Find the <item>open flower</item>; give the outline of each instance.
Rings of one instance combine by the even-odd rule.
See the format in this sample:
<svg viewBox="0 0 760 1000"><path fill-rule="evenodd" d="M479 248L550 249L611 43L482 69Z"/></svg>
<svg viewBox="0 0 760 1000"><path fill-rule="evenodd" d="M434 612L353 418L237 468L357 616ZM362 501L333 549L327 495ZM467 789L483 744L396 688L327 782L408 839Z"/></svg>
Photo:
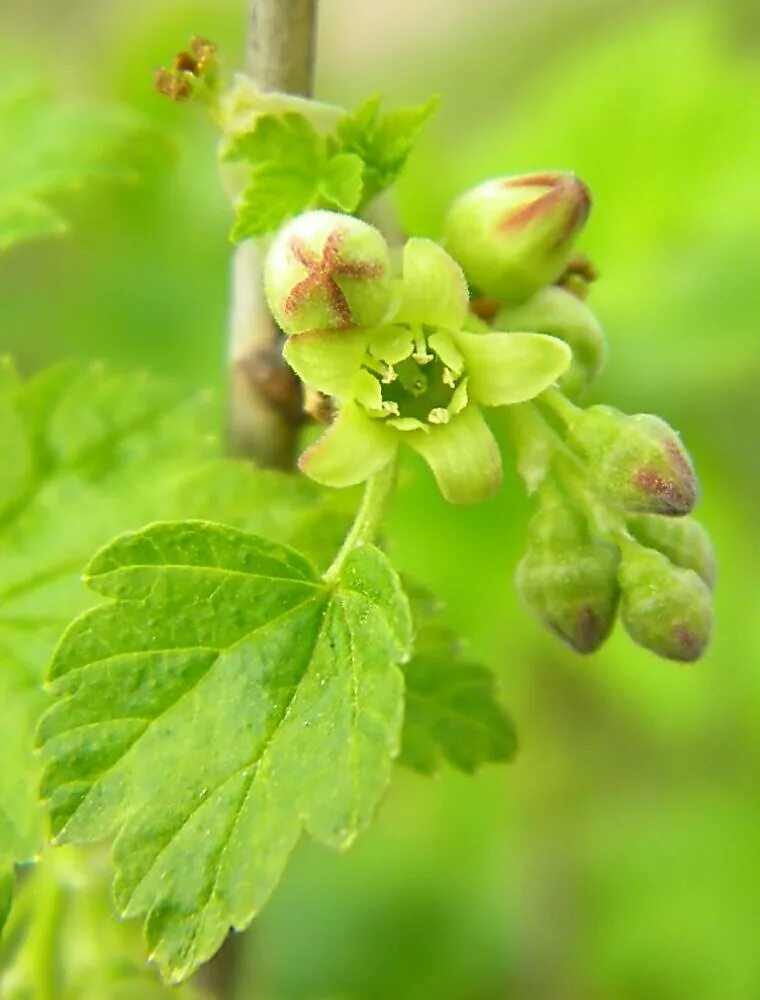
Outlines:
<svg viewBox="0 0 760 1000"><path fill-rule="evenodd" d="M407 443L427 461L445 498L461 505L482 500L496 490L502 477L499 448L478 407L522 403L544 390L566 370L572 358L569 346L554 337L530 333L470 333L462 329L468 314L468 290L460 267L440 246L426 239L409 239L403 251L402 276L389 291L387 274L375 254L362 265L353 253L342 262L341 247L355 249L373 228L353 218L332 213L306 213L285 228L273 245L267 263L267 290L270 307L279 318L320 314L328 321L320 329L290 329L284 356L305 384L338 400L338 415L326 432L299 458L300 469L319 483L342 488L364 481L393 461L400 443ZM388 295L388 306L381 322L373 326L359 325L363 297L376 309L378 289ZM294 305L293 280L299 290Z"/></svg>

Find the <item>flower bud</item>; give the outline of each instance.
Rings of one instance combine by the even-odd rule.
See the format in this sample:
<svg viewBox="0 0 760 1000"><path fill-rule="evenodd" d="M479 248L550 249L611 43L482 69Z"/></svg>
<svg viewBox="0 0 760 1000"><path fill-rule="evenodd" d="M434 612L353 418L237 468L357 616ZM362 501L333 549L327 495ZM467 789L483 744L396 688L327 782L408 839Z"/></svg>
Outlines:
<svg viewBox="0 0 760 1000"><path fill-rule="evenodd" d="M494 329L507 332L530 331L555 336L565 341L573 351L573 362L559 381L559 386L566 395L577 399L597 377L605 360L606 348L603 330L589 307L575 295L563 288L555 286L547 286L539 291L525 303L506 307L499 312L494 321Z"/></svg>
<svg viewBox="0 0 760 1000"><path fill-rule="evenodd" d="M665 658L680 661L693 662L702 656L709 641L713 618L710 589L695 571L674 566L663 553L633 544L624 552L619 571L619 579L622 591L621 617L628 633L636 643Z"/></svg>
<svg viewBox="0 0 760 1000"><path fill-rule="evenodd" d="M294 334L315 329L334 329L375 326L381 322L391 302L391 282L388 246L380 233L373 227L353 217L326 211L311 211L296 217L279 232L266 257L264 279L268 305L278 323L287 334Z"/></svg>
<svg viewBox="0 0 760 1000"><path fill-rule="evenodd" d="M616 574L619 558L618 549L591 535L587 523L581 514L559 502L552 502L535 515L529 527L527 552L518 566L517 584L521 597L547 627L579 653L590 653L598 649L608 636L614 623L619 591Z"/></svg>
<svg viewBox="0 0 760 1000"><path fill-rule="evenodd" d="M716 568L715 554L709 534L702 525L691 517L672 518L649 514L633 516L628 522L628 529L640 544L661 551L674 565L695 571L712 590L715 584Z"/></svg>
<svg viewBox="0 0 760 1000"><path fill-rule="evenodd" d="M451 207L444 223L444 239L446 247L463 269L471 285L483 294L494 296L507 304L524 301L543 286L556 280L563 272L570 258L574 239L586 221L592 204L589 191L581 181L570 173L545 173L502 178L486 182L460 196Z"/></svg>
<svg viewBox="0 0 760 1000"><path fill-rule="evenodd" d="M699 486L691 461L676 432L660 418L649 414L627 415L610 406L596 405L582 411L569 427L569 442L584 453L588 461L589 479L592 486L602 497L632 513L650 513L672 516L687 514L698 500Z"/></svg>

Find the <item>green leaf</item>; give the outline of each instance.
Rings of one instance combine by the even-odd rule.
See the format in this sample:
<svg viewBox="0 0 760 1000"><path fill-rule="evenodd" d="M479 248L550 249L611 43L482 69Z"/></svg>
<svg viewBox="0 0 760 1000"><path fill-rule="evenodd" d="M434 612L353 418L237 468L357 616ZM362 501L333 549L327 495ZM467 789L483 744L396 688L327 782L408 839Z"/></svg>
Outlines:
<svg viewBox="0 0 760 1000"><path fill-rule="evenodd" d="M230 926L243 929L271 894L302 829L332 847L345 848L367 826L386 787L399 746L403 704L403 678L397 664L408 656L411 637L409 609L397 578L384 556L370 545L354 550L334 588L326 587L308 561L294 551L252 535L207 522L162 523L116 540L94 559L88 571L88 585L111 600L80 617L65 633L49 671L57 701L42 720L39 735L48 763L41 787L50 809L53 832L60 841L95 842L117 830L115 900L123 916L147 914L146 931L151 953L170 981L181 981L218 949Z"/></svg>
<svg viewBox="0 0 760 1000"><path fill-rule="evenodd" d="M295 112L259 115L252 131L236 137L222 155L224 161L245 161L251 165L252 172L236 210L236 219L231 235L232 241L261 236L276 229L287 219L305 210L322 204L351 212L357 205L361 196L362 165L356 156L330 154L326 140L303 115Z"/></svg>
<svg viewBox="0 0 760 1000"><path fill-rule="evenodd" d="M364 181L363 204L367 202L377 194L391 185L401 172L422 128L438 106L438 99L434 97L421 106L395 110L386 114L380 114L380 98L376 96L368 99L353 112L341 120L336 129L336 135L342 152L356 154L364 162Z"/></svg>
<svg viewBox="0 0 760 1000"><path fill-rule="evenodd" d="M37 801L39 762L33 751L33 733L46 702L42 689L43 671L65 626L93 602L79 578L91 554L115 535L157 519L183 517L214 518L301 546L320 566L328 564L345 535L346 521L330 491L321 491L307 481L216 457L218 447L211 434L215 421L207 397L186 398L177 390L140 375L123 376L104 370L64 366L52 368L22 383L8 364L0 365L0 694L3 711L3 736L0 742L0 861L22 862L37 856L44 844L42 813Z"/></svg>
<svg viewBox="0 0 760 1000"><path fill-rule="evenodd" d="M485 763L509 761L518 748L514 726L498 700L494 675L488 668L472 661L464 655L455 634L436 620L429 596L417 588L413 596L416 619L421 621L415 642L415 655L404 667L406 690L406 709L400 762L421 773L429 775L439 771L444 761L468 774Z"/></svg>
<svg viewBox="0 0 760 1000"><path fill-rule="evenodd" d="M353 212L361 200L363 181L363 162L359 157L353 154L338 154L330 159L325 168L321 181L321 192L326 201L345 212Z"/></svg>
<svg viewBox="0 0 760 1000"><path fill-rule="evenodd" d="M4 864L0 871L0 935L1 935L7 921L10 911L13 897L14 887L14 873L11 865Z"/></svg>
<svg viewBox="0 0 760 1000"><path fill-rule="evenodd" d="M57 207L61 196L80 191L93 182L136 183L146 164L163 147L157 134L140 115L126 108L55 102L40 86L15 84L6 81L0 88L0 251L20 242L65 232L69 226Z"/></svg>

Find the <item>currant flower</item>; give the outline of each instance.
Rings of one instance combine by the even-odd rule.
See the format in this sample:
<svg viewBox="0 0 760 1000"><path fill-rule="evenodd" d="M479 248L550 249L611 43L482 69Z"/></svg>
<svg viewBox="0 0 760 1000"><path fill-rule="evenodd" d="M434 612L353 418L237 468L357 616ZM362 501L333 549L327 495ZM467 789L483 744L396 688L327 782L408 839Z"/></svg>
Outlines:
<svg viewBox="0 0 760 1000"><path fill-rule="evenodd" d="M385 241L376 230L355 218L320 211L300 216L282 231L271 248L265 267L265 284L270 309L289 335L284 357L306 385L335 399L340 406L333 424L301 457L298 465L310 477L326 486L347 487L366 480L393 462L400 444L408 444L427 461L446 500L460 505L480 501L495 491L501 482L501 456L496 442L479 408L525 402L552 384L569 366L572 352L564 342L548 335L529 333L473 333L462 330L468 316L468 288L460 267L442 248L428 239L412 238L404 246L400 280L389 281ZM380 303L385 301L385 315L380 315Z"/></svg>

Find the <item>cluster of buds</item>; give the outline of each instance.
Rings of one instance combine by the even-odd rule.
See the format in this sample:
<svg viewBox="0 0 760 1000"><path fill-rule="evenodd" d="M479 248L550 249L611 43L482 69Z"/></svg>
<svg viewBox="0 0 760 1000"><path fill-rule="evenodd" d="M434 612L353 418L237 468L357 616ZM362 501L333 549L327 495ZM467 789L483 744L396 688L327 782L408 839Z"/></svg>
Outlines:
<svg viewBox="0 0 760 1000"><path fill-rule="evenodd" d="M161 67L155 71L154 84L157 92L177 102L213 96L217 90L219 79L219 68L217 58L217 49L214 43L199 37L192 37L188 50L182 51L175 56L171 68Z"/></svg>
<svg viewBox="0 0 760 1000"><path fill-rule="evenodd" d="M605 335L584 298L594 269L574 253L574 242L590 211L588 188L573 175L554 173L492 180L457 199L445 220L443 244L415 238L393 249L378 230L357 218L324 211L309 211L287 224L271 242L264 269L268 305L287 338L284 357L309 389L331 398L336 415L329 427L299 459L302 470L320 483L342 488L366 480L392 462L400 444L408 444L427 461L445 498L455 503L476 503L500 485L501 457L497 442L481 412L482 407L512 407L516 421L531 411L530 430L517 435L521 448L530 436L542 435L545 469L531 469L531 489L539 486L540 508L529 528L528 548L516 574L520 593L546 626L578 652L592 653L607 639L618 615L633 641L666 658L688 661L700 657L710 637L714 561L707 533L688 516L700 493L693 466L678 435L661 419L647 414L629 416L609 406L578 407L577 402L600 373L605 355Z"/></svg>

